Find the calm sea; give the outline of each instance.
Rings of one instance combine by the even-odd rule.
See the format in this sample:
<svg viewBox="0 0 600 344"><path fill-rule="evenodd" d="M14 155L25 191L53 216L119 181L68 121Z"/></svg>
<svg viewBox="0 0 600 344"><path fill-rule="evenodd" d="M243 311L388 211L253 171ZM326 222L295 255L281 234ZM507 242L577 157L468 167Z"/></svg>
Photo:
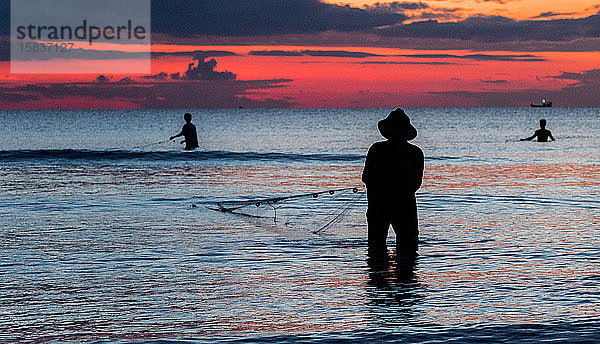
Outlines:
<svg viewBox="0 0 600 344"><path fill-rule="evenodd" d="M200 150L185 152L167 138L181 130L185 110L0 112L0 342L235 342L400 342L423 343L474 342L600 342L600 109L548 108L406 109L420 135L413 142L425 151L425 182L417 194L420 226L420 255L414 265L373 270L366 262L366 199L360 197L341 220L318 234L312 233L352 199L340 194L296 198L276 209L267 209L260 219L209 210L219 201L285 196L361 186L360 177L368 146L381 139L375 124L391 109L269 110L190 110L199 132ZM544 117L557 142L543 143L517 141L532 134Z"/></svg>

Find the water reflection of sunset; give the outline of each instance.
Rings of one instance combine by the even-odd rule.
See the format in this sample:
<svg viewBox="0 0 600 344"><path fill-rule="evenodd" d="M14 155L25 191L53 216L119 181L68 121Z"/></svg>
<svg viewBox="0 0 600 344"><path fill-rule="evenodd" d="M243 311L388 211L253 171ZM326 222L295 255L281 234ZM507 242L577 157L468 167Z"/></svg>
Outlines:
<svg viewBox="0 0 600 344"><path fill-rule="evenodd" d="M502 165L473 165L465 166L455 165L429 166L426 172L424 186L434 188L440 192L446 192L450 190L470 189L477 187L538 187L542 189L557 184L565 186L580 186L591 187L600 185L600 165L588 164L575 164L559 163L557 164L524 164Z"/></svg>

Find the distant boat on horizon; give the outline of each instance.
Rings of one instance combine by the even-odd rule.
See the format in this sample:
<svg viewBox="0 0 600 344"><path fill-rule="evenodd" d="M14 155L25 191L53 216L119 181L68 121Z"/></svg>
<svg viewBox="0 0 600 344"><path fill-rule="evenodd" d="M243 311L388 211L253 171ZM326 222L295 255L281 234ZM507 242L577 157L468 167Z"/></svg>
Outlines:
<svg viewBox="0 0 600 344"><path fill-rule="evenodd" d="M552 103L551 101L547 101L545 98L541 100L541 104L531 104L531 107L552 107Z"/></svg>

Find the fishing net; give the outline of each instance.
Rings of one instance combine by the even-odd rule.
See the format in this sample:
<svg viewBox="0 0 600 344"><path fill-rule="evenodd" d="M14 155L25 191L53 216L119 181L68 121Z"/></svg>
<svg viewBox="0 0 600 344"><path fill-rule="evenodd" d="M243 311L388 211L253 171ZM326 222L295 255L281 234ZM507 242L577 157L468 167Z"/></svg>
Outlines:
<svg viewBox="0 0 600 344"><path fill-rule="evenodd" d="M354 188L335 189L317 192L291 195L279 197L249 199L243 200L231 200L215 202L211 209L226 213L234 214L262 220L281 225L307 229L317 234L325 231L337 224L362 200L365 193L363 188L354 187Z"/></svg>

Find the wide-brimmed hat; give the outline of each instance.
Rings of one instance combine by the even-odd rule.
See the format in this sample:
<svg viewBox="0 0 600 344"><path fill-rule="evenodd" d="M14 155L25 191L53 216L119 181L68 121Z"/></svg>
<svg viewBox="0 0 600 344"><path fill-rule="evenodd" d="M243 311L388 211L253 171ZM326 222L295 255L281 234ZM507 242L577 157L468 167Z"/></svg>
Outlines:
<svg viewBox="0 0 600 344"><path fill-rule="evenodd" d="M417 137L417 129L410 123L410 119L402 109L398 108L390 113L386 118L378 122L378 127L381 134L387 139L404 140L408 141Z"/></svg>

